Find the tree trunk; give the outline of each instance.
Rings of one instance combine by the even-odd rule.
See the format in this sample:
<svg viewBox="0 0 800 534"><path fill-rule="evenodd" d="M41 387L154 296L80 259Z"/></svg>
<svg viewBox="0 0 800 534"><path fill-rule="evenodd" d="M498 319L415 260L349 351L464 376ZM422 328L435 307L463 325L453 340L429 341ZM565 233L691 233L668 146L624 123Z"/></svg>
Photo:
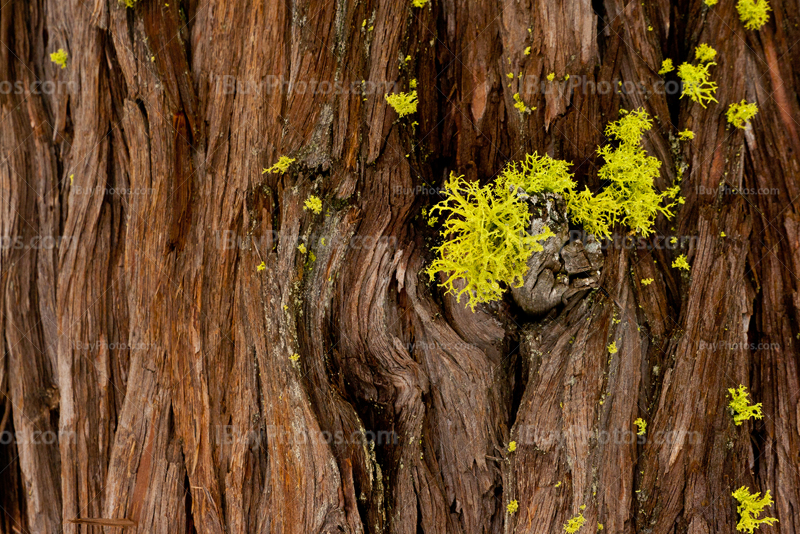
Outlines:
<svg viewBox="0 0 800 534"><path fill-rule="evenodd" d="M0 533L119 532L162 533L553 533L580 513L587 519L581 531L620 533L734 533L738 519L734 489L772 493L777 524L761 530L800 534L800 342L800 102L800 3L771 0L770 22L759 31L744 29L733 0L708 7L701 0L629 2L621 0L487 1L433 0L420 9L407 0L325 1L139 0L131 9L113 0L4 0L0 9L0 152L2 267L0 391ZM644 147L662 162L659 191L680 177L684 201L671 221L660 216L654 238L608 242L597 287L560 301L544 314L529 314L507 293L504 300L469 310L424 274L441 236L422 214L441 198L439 188L450 171L487 184L504 165L536 150L572 162L578 184L597 192L603 129L624 110L640 107L656 118ZM658 75L662 60L694 61L694 47L705 42L716 48L716 102L705 108L680 95L675 74ZM736 426L728 410L728 390L741 384L763 405L763 418ZM400 120L383 95L405 89L418 80L419 110ZM744 130L728 125L724 110L745 98L760 110ZM296 159L286 173L261 173L285 155ZM320 215L303 207L311 194L324 200ZM49 59L60 48L70 54L63 70ZM692 266L688 274L670 265L682 253ZM513 106L517 92L533 111L522 115ZM693 129L695 140L678 142L677 132ZM645 436L636 436L636 418L648 422Z"/></svg>

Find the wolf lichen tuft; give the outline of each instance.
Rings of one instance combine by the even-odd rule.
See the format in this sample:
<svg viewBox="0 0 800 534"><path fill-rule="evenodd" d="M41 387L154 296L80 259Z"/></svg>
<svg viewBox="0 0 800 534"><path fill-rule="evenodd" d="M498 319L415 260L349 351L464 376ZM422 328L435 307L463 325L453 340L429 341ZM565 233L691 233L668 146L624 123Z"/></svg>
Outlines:
<svg viewBox="0 0 800 534"><path fill-rule="evenodd" d="M744 422L751 418L762 419L762 403L758 403L754 405L749 404L747 387L743 385L739 385L738 390L733 388L728 389L731 399L728 405L734 418L735 425L740 426Z"/></svg>
<svg viewBox="0 0 800 534"><path fill-rule="evenodd" d="M582 513L579 513L578 515L568 520L568 522L564 525L563 530L568 534L573 534L577 532L583 525L586 521Z"/></svg>
<svg viewBox="0 0 800 534"><path fill-rule="evenodd" d="M508 450L509 452L513 452L515 451L517 447L517 443L514 441L510 441L508 445Z"/></svg>
<svg viewBox="0 0 800 534"><path fill-rule="evenodd" d="M618 349L616 345L616 342L615 341L608 345L607 349L610 354L614 354L618 352Z"/></svg>
<svg viewBox="0 0 800 534"><path fill-rule="evenodd" d="M663 60L661 68L658 72L658 74L663 76L663 75L673 71L675 70L672 59L667 59Z"/></svg>
<svg viewBox="0 0 800 534"><path fill-rule="evenodd" d="M647 286L651 284L654 280L653 278L646 278L641 280L640 282L642 286Z"/></svg>
<svg viewBox="0 0 800 534"><path fill-rule="evenodd" d="M435 211L448 214L441 234L445 239L442 245L434 249L438 256L426 270L431 280L435 279L436 272L446 272L448 277L440 286L447 289L446 293L455 294L458 303L465 294L468 298L468 304L473 311L477 304L501 299L503 289L500 284L521 286L527 269L527 261L532 252L544 250L540 242L554 235L548 228L544 226L542 233L535 235L529 234L530 216L527 203L519 196L517 187L501 179L483 186L451 173L445 192L446 198L431 208L431 215ZM465 285L461 290L455 286L456 279L464 279Z"/></svg>
<svg viewBox="0 0 800 534"><path fill-rule="evenodd" d="M686 129L678 134L679 138L679 140L683 141L688 140L693 140L695 136L694 132L690 130Z"/></svg>
<svg viewBox="0 0 800 534"><path fill-rule="evenodd" d="M736 7L740 17L740 20L744 23L745 29L752 30L759 30L769 21L769 12L771 8L767 0L739 0Z"/></svg>
<svg viewBox="0 0 800 534"><path fill-rule="evenodd" d="M705 63L713 61L716 56L717 52L716 50L705 43L701 43L700 45L695 48L695 55L698 61Z"/></svg>
<svg viewBox="0 0 800 534"><path fill-rule="evenodd" d="M507 506L507 510L508 514L512 515L518 511L519 507L518 501L517 500L513 500L509 502Z"/></svg>
<svg viewBox="0 0 800 534"><path fill-rule="evenodd" d="M726 113L727 121L737 128L742 129L746 128L748 121L758 113L758 106L754 103L749 103L745 100L742 100L741 103L734 103L730 105Z"/></svg>
<svg viewBox="0 0 800 534"><path fill-rule="evenodd" d="M610 184L594 198L588 190L575 194L570 194L566 204L572 219L577 223L584 225L590 232L600 237L609 237L612 226L617 223L625 224L644 237L651 234L656 214L661 213L669 218L673 215L670 209L675 202L662 206L662 201L676 197L679 187L674 187L658 194L653 187L654 179L659 176L660 162L656 157L648 156L641 143L642 134L652 127L652 122L646 111L638 109L630 112L621 109L622 118L607 125L605 135L611 139L619 142L618 146L607 145L599 149L598 153L606 161L598 173L600 181Z"/></svg>
<svg viewBox="0 0 800 534"><path fill-rule="evenodd" d="M680 99L688 95L693 101L699 103L704 109L709 101L718 102L714 97L717 87L717 83L709 81L710 74L708 70L710 66L717 65L713 62L709 62L704 64L694 65L688 63L684 63L678 67L678 75L684 83Z"/></svg>
<svg viewBox="0 0 800 534"><path fill-rule="evenodd" d="M58 51L54 52L50 54L50 60L54 63L59 66L63 69L66 67L66 63L68 58L68 54L63 48L59 48Z"/></svg>
<svg viewBox="0 0 800 534"><path fill-rule="evenodd" d="M400 118L413 113L417 111L417 90L413 90L409 93L403 92L384 95L385 99L389 105L393 108Z"/></svg>
<svg viewBox="0 0 800 534"><path fill-rule="evenodd" d="M262 174L269 173L278 173L285 174L289 167L295 160L294 158L290 158L287 156L281 156L277 162L273 166L266 168L262 170Z"/></svg>
<svg viewBox="0 0 800 534"><path fill-rule="evenodd" d="M521 115L528 113L536 109L535 107L531 108L527 107L520 97L519 92L513 95L514 102L514 107L518 110Z"/></svg>
<svg viewBox="0 0 800 534"><path fill-rule="evenodd" d="M688 271L690 270L690 265L688 264L686 256L682 254L675 259L671 265L673 268L677 268Z"/></svg>
<svg viewBox="0 0 800 534"><path fill-rule="evenodd" d="M647 424L642 418L638 418L634 421L634 425L638 427L637 435L642 436L646 434L646 430Z"/></svg>
<svg viewBox="0 0 800 534"><path fill-rule="evenodd" d="M310 195L304 203L304 210L309 210L315 214L320 214L322 210L322 202L320 198L314 195Z"/></svg>
<svg viewBox="0 0 800 534"><path fill-rule="evenodd" d="M524 161L508 163L500 175L500 179L522 188L529 194L533 194L546 192L562 194L573 189L576 185L568 169L571 164L565 161L551 158L548 154L540 156L534 150L534 154L527 154Z"/></svg>
<svg viewBox="0 0 800 534"><path fill-rule="evenodd" d="M744 532L751 534L762 524L772 525L773 523L778 522L778 518L769 517L759 518L758 516L763 512L764 508L773 504L769 490L766 491L764 497L759 498L760 492L753 494L750 493L749 488L742 486L731 495L740 503L737 507L737 513L741 516L737 526L737 531Z"/></svg>

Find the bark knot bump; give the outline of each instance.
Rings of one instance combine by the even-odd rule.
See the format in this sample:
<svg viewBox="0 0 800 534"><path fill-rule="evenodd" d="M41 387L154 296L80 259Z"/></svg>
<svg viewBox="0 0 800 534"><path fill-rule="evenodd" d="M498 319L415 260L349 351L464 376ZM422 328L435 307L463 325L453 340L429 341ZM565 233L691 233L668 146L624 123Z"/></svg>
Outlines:
<svg viewBox="0 0 800 534"><path fill-rule="evenodd" d="M555 235L542 242L544 250L532 254L527 262L528 270L520 287L512 287L511 292L514 300L527 314L541 316L578 294L596 286L603 264L603 255L598 241L592 236L570 232L565 202L561 194L545 193L528 196L529 208L532 212L530 231L533 235L541 233L544 227L548 227Z"/></svg>

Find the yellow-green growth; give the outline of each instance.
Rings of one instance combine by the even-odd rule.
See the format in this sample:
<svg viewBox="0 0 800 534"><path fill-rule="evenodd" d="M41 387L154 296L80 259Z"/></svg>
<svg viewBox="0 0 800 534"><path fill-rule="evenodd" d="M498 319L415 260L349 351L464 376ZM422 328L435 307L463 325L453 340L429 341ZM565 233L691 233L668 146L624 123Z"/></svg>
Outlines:
<svg viewBox="0 0 800 534"><path fill-rule="evenodd" d="M517 500L513 500L508 503L507 508L507 512L512 515L518 511L519 507L518 501Z"/></svg>
<svg viewBox="0 0 800 534"><path fill-rule="evenodd" d="M586 521L582 513L581 513L576 516L568 520L568 521L564 526L564 531L569 534L573 534L579 530L583 525Z"/></svg>
<svg viewBox="0 0 800 534"><path fill-rule="evenodd" d="M779 521L775 518L769 517L759 518L758 516L763 512L764 508L773 504L769 490L766 491L764 497L759 499L760 493L750 494L749 488L742 486L731 495L740 503L737 507L737 513L741 516L737 526L737 531L744 532L751 534L762 524L772 525L774 523Z"/></svg>
<svg viewBox="0 0 800 534"><path fill-rule="evenodd" d="M266 266L264 261L262 261L257 267L257 272L260 272L266 269Z"/></svg>
<svg viewBox="0 0 800 534"><path fill-rule="evenodd" d="M713 62L709 62L704 64L693 65L688 63L684 63L678 67L678 75L684 83L680 99L688 95L693 101L698 103L705 108L708 102L718 102L714 97L717 87L717 83L709 81L710 74L708 68L717 64Z"/></svg>
<svg viewBox="0 0 800 534"><path fill-rule="evenodd" d="M616 345L615 341L608 345L607 349L610 354L614 354L618 352L618 349Z"/></svg>
<svg viewBox="0 0 800 534"><path fill-rule="evenodd" d="M745 28L749 30L759 30L769 21L769 12L771 8L767 0L739 0L736 7L741 20L744 24Z"/></svg>
<svg viewBox="0 0 800 534"><path fill-rule="evenodd" d="M537 108L531 108L527 107L520 97L519 93L512 95L515 102L514 107L522 114L529 113Z"/></svg>
<svg viewBox="0 0 800 534"><path fill-rule="evenodd" d="M412 0L412 6L416 8L421 8L425 6L428 2L428 0Z"/></svg>
<svg viewBox="0 0 800 534"><path fill-rule="evenodd" d="M269 173L278 173L283 174L287 171L289 167L295 160L294 158L290 158L287 156L281 156L277 162L273 166L266 168L262 170L262 174Z"/></svg>
<svg viewBox="0 0 800 534"><path fill-rule="evenodd" d="M552 193L564 194L574 189L576 185L569 170L571 163L553 158L546 154L539 156L535 150L533 154L527 154L524 161L508 163L499 176L499 180L521 187L529 194L543 193L547 192Z"/></svg>
<svg viewBox="0 0 800 534"><path fill-rule="evenodd" d="M416 89L417 87L417 83L418 83L416 79L411 79L409 82L409 87L412 89Z"/></svg>
<svg viewBox="0 0 800 534"><path fill-rule="evenodd" d="M438 272L447 273L448 278L440 285L456 296L458 303L465 294L468 298L468 304L473 311L477 304L500 299L504 290L501 284L518 287L522 285L524 276L527 271L527 260L533 252L544 250L540 242L554 235L549 228L544 227L542 233L535 235L529 233L530 220L531 216L526 202L519 196L517 189L502 179L483 186L451 173L445 192L446 197L430 210L448 214L441 235L445 239L442 245L433 249L438 256L426 270L432 281ZM455 283L460 278L465 281L465 287L457 289Z"/></svg>
<svg viewBox="0 0 800 534"><path fill-rule="evenodd" d="M707 7L712 7L718 3L718 0L704 0L705 5L709 6Z"/></svg>
<svg viewBox="0 0 800 534"><path fill-rule="evenodd" d="M555 77L555 73L553 72L552 72L547 75L547 80L549 81L553 81Z"/></svg>
<svg viewBox="0 0 800 534"><path fill-rule="evenodd" d="M309 210L316 214L320 214L322 209L322 202L320 198L314 195L310 195L304 203L304 210Z"/></svg>
<svg viewBox="0 0 800 534"><path fill-rule="evenodd" d="M739 385L738 389L729 388L728 390L731 397L731 401L728 405L733 415L736 427L740 425L751 418L762 419L762 403L758 403L750 406L749 401L747 387L743 385Z"/></svg>
<svg viewBox="0 0 800 534"><path fill-rule="evenodd" d="M289 358L292 362L297 362L301 356L297 353L292 354Z"/></svg>
<svg viewBox="0 0 800 534"><path fill-rule="evenodd" d="M667 73L671 72L675 70L672 59L667 59L663 60L661 68L658 72L659 75L663 75Z"/></svg>
<svg viewBox="0 0 800 534"><path fill-rule="evenodd" d="M120 0L127 6L125 7L131 8L135 7L135 6L138 1L139 0Z"/></svg>
<svg viewBox="0 0 800 534"><path fill-rule="evenodd" d="M50 53L50 58L52 62L59 66L63 69L66 67L66 63L68 58L68 54L63 48L59 48L57 52Z"/></svg>
<svg viewBox="0 0 800 534"><path fill-rule="evenodd" d="M727 121L737 128L744 129L747 125L748 121L758 113L758 106L754 103L748 103L746 100L742 100L741 103L734 103L730 105L726 113Z"/></svg>
<svg viewBox="0 0 800 534"><path fill-rule="evenodd" d="M307 250L306 245L302 243L297 247L301 254L306 254Z"/></svg>
<svg viewBox="0 0 800 534"><path fill-rule="evenodd" d="M682 254L673 261L672 266L673 268L677 268L688 271L691 269L684 254Z"/></svg>
<svg viewBox="0 0 800 534"><path fill-rule="evenodd" d="M413 113L417 111L417 90L413 90L409 93L403 92L384 95L385 99L389 105L393 108L400 118Z"/></svg>
<svg viewBox="0 0 800 534"><path fill-rule="evenodd" d="M654 280L653 278L647 278L645 279L641 279L641 281L640 281L642 286L647 286L651 284Z"/></svg>
<svg viewBox="0 0 800 534"><path fill-rule="evenodd" d="M695 49L695 55L698 61L705 63L712 61L716 57L717 51L706 43L702 43L697 47Z"/></svg>
<svg viewBox="0 0 800 534"><path fill-rule="evenodd" d="M508 450L509 452L513 452L515 451L517 447L517 443L514 441L510 441L508 446Z"/></svg>
<svg viewBox="0 0 800 534"><path fill-rule="evenodd" d="M659 176L660 162L656 157L648 156L641 143L642 134L653 126L648 112L640 109L629 112L620 109L623 118L606 126L605 135L610 139L618 142L617 148L610 144L599 149L598 153L606 161L598 173L601 182L610 184L600 193L592 198L588 190L568 196L567 207L574 222L581 224L598 237L609 237L613 224L622 223L643 236L651 235L653 224L658 213L662 213L669 219L672 215L670 209L674 204L661 205L665 199L674 199L680 188L676 186L658 194L653 187L654 179Z"/></svg>
<svg viewBox="0 0 800 534"><path fill-rule="evenodd" d="M695 136L694 132L690 130L686 129L678 134L679 138L679 140L683 141L688 140L693 140Z"/></svg>
<svg viewBox="0 0 800 534"><path fill-rule="evenodd" d="M524 55L526 56L530 55L531 51L531 47L529 46L527 47L526 47L524 51Z"/></svg>
<svg viewBox="0 0 800 534"><path fill-rule="evenodd" d="M637 435L641 436L645 435L646 431L647 423L641 418L637 418L634 422L634 423L638 428Z"/></svg>

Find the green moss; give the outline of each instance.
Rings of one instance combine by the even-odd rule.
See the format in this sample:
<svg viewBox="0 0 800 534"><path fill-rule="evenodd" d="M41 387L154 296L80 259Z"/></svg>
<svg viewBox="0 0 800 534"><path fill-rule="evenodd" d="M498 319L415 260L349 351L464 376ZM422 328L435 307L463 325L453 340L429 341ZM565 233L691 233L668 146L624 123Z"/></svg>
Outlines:
<svg viewBox="0 0 800 534"><path fill-rule="evenodd" d="M710 74L708 69L717 63L709 62L704 64L693 65L688 63L684 63L678 67L678 75L681 79L683 83L683 88L680 99L688 95L693 101L698 103L705 108L708 102L718 102L714 97L717 87L717 83L709 81Z"/></svg>
<svg viewBox="0 0 800 534"><path fill-rule="evenodd" d="M68 58L68 54L63 48L59 48L57 52L50 53L50 60L54 63L59 66L63 69L66 67L66 63Z"/></svg>
<svg viewBox="0 0 800 534"><path fill-rule="evenodd" d="M740 20L744 23L745 29L752 30L759 30L769 21L769 12L771 8L767 0L739 0L736 7L740 17Z"/></svg>
<svg viewBox="0 0 800 534"><path fill-rule="evenodd" d="M671 72L675 70L674 67L672 59L667 59L663 60L661 68L658 72L658 74L663 76L665 74Z"/></svg>
<svg viewBox="0 0 800 534"><path fill-rule="evenodd" d="M739 426L751 418L762 419L762 404L758 403L754 405L749 404L747 388L743 385L739 385L738 389L728 388L731 399L728 405L734 418L735 425Z"/></svg>
<svg viewBox="0 0 800 534"><path fill-rule="evenodd" d="M448 278L440 285L456 296L458 303L465 294L468 298L468 304L473 311L478 303L489 302L501 298L504 289L501 284L520 287L527 269L527 260L533 252L544 250L540 242L554 235L546 226L538 236L529 234L530 216L527 203L518 195L517 189L502 179L483 186L451 173L445 192L446 197L430 210L448 214L441 234L445 239L444 243L435 249L438 256L426 270L432 281L439 271L448 273ZM456 288L455 283L461 277L467 284L461 289Z"/></svg>
<svg viewBox="0 0 800 534"><path fill-rule="evenodd" d="M413 90L409 93L403 92L384 95L385 99L389 105L393 108L400 118L413 113L417 111L417 90Z"/></svg>
<svg viewBox="0 0 800 534"><path fill-rule="evenodd" d="M741 103L734 103L730 105L726 113L727 121L737 128L744 129L747 125L748 121L758 113L758 106L754 103L749 103L742 99Z"/></svg>
<svg viewBox="0 0 800 534"><path fill-rule="evenodd" d="M748 487L742 486L731 495L740 503L737 507L737 513L741 516L737 526L737 531L746 532L750 534L762 524L772 525L774 523L779 521L775 518L769 517L757 518L763 512L764 508L773 504L769 490L766 491L764 497L759 499L760 493L751 494Z"/></svg>

